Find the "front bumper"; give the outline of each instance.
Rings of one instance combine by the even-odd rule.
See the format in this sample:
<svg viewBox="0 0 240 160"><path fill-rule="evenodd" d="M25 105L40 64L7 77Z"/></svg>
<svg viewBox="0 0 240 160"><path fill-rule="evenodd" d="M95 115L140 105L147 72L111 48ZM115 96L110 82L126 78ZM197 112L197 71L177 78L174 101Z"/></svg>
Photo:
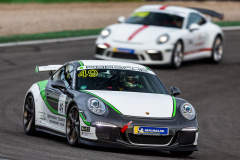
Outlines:
<svg viewBox="0 0 240 160"><path fill-rule="evenodd" d="M119 124L118 125L114 124L100 125L96 125L96 123L92 123L88 127L80 118L80 125L85 126L90 128L90 132L86 133L85 131L80 130L79 143L82 143L88 145L101 146L119 148L146 149L156 150L171 151L198 151L197 144L198 133L199 133L196 123L193 121L187 124L183 125L188 127L183 127L182 125L178 125L176 118L171 119L159 120L150 120L146 121L146 119L131 118L122 116L121 115L122 119L123 125ZM134 125L150 126L167 127L169 128L169 136L157 136L135 135L133 133L133 129ZM127 130L123 133L120 132L121 128L131 120L134 124L131 124Z"/></svg>
<svg viewBox="0 0 240 160"><path fill-rule="evenodd" d="M111 43L111 45L107 45L106 48L102 48L98 46L101 45L105 45L103 44L96 44L95 58L97 59L108 60L122 61L136 63L148 65L153 65L170 64L171 62L173 45L171 44L167 44L159 46L149 46L126 44L118 43L114 42L116 43ZM130 50L135 51L131 53L122 51L117 49L123 49ZM150 50L152 51L156 51L155 53L151 53L147 52Z"/></svg>

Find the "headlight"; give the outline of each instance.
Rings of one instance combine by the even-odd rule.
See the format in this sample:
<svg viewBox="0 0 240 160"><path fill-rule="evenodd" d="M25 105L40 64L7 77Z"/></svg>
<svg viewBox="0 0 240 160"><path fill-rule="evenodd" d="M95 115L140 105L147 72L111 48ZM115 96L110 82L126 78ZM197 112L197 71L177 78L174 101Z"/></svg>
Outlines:
<svg viewBox="0 0 240 160"><path fill-rule="evenodd" d="M105 38L110 35L110 29L106 28L107 29L103 29L100 34L103 38Z"/></svg>
<svg viewBox="0 0 240 160"><path fill-rule="evenodd" d="M194 119L196 115L195 110L192 105L188 103L183 103L185 104L182 104L180 108L181 112L182 115L188 120L193 120Z"/></svg>
<svg viewBox="0 0 240 160"><path fill-rule="evenodd" d="M93 113L98 115L102 115L106 113L106 107L104 103L100 100L96 98L89 98L87 102L87 106L89 110Z"/></svg>
<svg viewBox="0 0 240 160"><path fill-rule="evenodd" d="M159 44L167 42L169 39L170 38L168 34L164 34L166 35L163 35L159 37L158 36L157 43L161 43Z"/></svg>

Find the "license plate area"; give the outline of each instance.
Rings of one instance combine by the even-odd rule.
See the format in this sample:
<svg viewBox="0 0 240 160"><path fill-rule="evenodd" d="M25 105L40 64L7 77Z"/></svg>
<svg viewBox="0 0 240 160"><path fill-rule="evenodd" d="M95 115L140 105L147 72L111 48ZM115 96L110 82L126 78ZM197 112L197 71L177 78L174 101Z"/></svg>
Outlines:
<svg viewBox="0 0 240 160"><path fill-rule="evenodd" d="M165 127L155 127L139 126L134 126L133 129L133 134L138 135L153 135L157 136L164 135L164 136L169 135L169 128Z"/></svg>
<svg viewBox="0 0 240 160"><path fill-rule="evenodd" d="M113 48L113 52L118 52L125 53L134 54L134 50L133 49L119 48L115 48L117 47Z"/></svg>

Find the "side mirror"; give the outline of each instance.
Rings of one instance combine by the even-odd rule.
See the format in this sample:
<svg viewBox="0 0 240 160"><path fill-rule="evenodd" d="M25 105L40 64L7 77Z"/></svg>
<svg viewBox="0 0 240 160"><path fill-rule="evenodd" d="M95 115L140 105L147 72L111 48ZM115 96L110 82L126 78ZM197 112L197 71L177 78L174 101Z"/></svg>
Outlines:
<svg viewBox="0 0 240 160"><path fill-rule="evenodd" d="M56 88L61 90L62 92L62 89L66 90L66 88L65 83L61 80L54 80L56 81L52 81L54 82L50 85L54 88Z"/></svg>
<svg viewBox="0 0 240 160"><path fill-rule="evenodd" d="M189 29L190 31L197 30L198 30L200 26L198 24L194 23L190 25Z"/></svg>
<svg viewBox="0 0 240 160"><path fill-rule="evenodd" d="M171 94L172 96L176 96L180 95L181 91L176 87L171 87Z"/></svg>
<svg viewBox="0 0 240 160"><path fill-rule="evenodd" d="M120 16L119 18L118 16L118 22L121 23L125 22L125 18L126 19L124 16Z"/></svg>

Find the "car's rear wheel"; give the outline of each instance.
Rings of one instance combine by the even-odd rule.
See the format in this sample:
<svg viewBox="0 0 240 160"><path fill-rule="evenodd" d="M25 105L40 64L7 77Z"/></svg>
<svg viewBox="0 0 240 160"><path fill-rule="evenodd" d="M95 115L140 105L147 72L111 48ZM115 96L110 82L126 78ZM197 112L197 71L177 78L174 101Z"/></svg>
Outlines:
<svg viewBox="0 0 240 160"><path fill-rule="evenodd" d="M75 105L71 107L68 113L67 119L67 123L66 127L67 137L68 143L72 146L77 146L78 144L79 131L80 125L79 116L79 112L77 106L75 106Z"/></svg>
<svg viewBox="0 0 240 160"><path fill-rule="evenodd" d="M183 45L181 41L178 41L175 45L173 50L172 57L172 61L171 61L173 69L174 68L179 68L181 66L183 59L184 50L183 49Z"/></svg>
<svg viewBox="0 0 240 160"><path fill-rule="evenodd" d="M171 154L175 156L188 156L192 154L194 152L192 151L170 151Z"/></svg>
<svg viewBox="0 0 240 160"><path fill-rule="evenodd" d="M212 53L211 60L213 63L218 63L222 60L223 54L223 42L221 37L219 36L217 36L214 41L212 49Z"/></svg>
<svg viewBox="0 0 240 160"><path fill-rule="evenodd" d="M27 97L24 104L23 117L23 124L24 130L27 135L34 135L35 131L35 107L34 98L32 94L30 92Z"/></svg>

